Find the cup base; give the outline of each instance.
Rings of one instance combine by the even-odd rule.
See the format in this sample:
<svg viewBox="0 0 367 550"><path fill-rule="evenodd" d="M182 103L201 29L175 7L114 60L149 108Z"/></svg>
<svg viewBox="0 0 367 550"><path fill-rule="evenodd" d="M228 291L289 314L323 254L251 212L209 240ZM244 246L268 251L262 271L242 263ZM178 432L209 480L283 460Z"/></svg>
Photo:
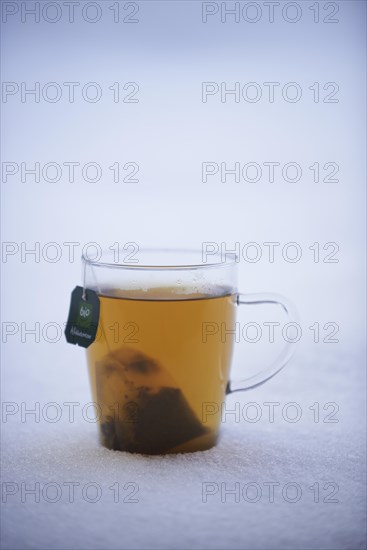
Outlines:
<svg viewBox="0 0 367 550"><path fill-rule="evenodd" d="M123 452L127 452L131 454L136 454L146 456L152 456L172 454L189 453L205 451L213 447L217 444L218 440L218 435L213 433L207 433L183 443L172 448L161 452L140 452L134 451L127 449L112 447L106 445L106 440L102 437L100 437L100 442L102 446L110 450L118 451Z"/></svg>

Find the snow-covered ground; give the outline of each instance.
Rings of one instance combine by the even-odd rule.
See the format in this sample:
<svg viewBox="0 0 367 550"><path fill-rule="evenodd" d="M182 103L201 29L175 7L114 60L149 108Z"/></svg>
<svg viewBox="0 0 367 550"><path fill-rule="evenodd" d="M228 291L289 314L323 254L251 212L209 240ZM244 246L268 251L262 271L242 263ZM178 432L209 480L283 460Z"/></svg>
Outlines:
<svg viewBox="0 0 367 550"><path fill-rule="evenodd" d="M306 356L298 355L290 366L265 386L246 394L236 393L228 397L222 425L222 436L218 446L205 452L161 457L149 457L108 450L99 446L96 428L93 409L85 407L91 400L83 366L61 364L66 355L55 357L49 367L50 377L59 367L60 373L56 384L52 383L47 401L40 398L41 390L45 396L43 359L29 371L23 369L21 361L13 364L13 396L18 395L19 412L8 400L6 421L3 425L3 501L2 505L3 547L11 549L81 548L166 548L355 549L364 547L365 482L364 465L365 441L363 369L362 353L341 351L336 344L331 350L315 349ZM25 408L38 410L35 402L39 403L39 417L26 413ZM270 415L270 403L275 403L273 421ZM70 353L84 355L81 351L71 347ZM70 402L74 402L74 423L71 414ZM57 415L62 416L58 422L51 422Z"/></svg>

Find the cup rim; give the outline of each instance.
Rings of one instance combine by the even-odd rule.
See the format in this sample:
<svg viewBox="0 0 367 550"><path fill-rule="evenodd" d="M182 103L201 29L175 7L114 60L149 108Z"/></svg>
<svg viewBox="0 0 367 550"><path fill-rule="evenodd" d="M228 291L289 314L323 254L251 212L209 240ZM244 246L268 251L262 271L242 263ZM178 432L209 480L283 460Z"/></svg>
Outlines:
<svg viewBox="0 0 367 550"><path fill-rule="evenodd" d="M230 252L223 255L221 252L214 252L210 254L218 260L214 262L191 263L193 262L183 263L139 263L126 263L119 261L110 262L102 260L105 255L113 257L116 251L102 250L102 254L100 258L90 259L84 252L81 257L83 263L87 266L114 269L121 269L141 271L150 270L155 271L198 270L209 269L228 268L234 266L239 260L238 255L234 252ZM201 249L179 248L161 248L145 247L138 250L138 253L151 254L173 254L181 256L190 254L203 256L203 252ZM119 252L123 250L126 255L126 249L120 248Z"/></svg>

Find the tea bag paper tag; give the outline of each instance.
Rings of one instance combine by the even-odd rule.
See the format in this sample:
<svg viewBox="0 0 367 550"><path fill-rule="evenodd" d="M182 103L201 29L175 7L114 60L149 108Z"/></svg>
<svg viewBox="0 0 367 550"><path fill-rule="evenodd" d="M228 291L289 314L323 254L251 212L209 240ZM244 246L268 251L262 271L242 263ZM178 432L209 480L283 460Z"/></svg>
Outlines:
<svg viewBox="0 0 367 550"><path fill-rule="evenodd" d="M71 295L70 309L65 331L65 335L67 342L76 345L87 348L93 343L96 337L98 326L100 310L100 304L98 296L95 291L76 286Z"/></svg>

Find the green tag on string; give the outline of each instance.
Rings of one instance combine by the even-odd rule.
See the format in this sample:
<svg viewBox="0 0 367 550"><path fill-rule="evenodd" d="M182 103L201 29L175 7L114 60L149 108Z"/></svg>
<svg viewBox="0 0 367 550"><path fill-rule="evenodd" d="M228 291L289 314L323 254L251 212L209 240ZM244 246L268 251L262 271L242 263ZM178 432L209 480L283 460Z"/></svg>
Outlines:
<svg viewBox="0 0 367 550"><path fill-rule="evenodd" d="M100 304L98 296L96 292L90 289L83 289L83 287L78 286L72 291L69 314L65 331L66 342L86 348L93 343L96 337L98 327L100 308Z"/></svg>

